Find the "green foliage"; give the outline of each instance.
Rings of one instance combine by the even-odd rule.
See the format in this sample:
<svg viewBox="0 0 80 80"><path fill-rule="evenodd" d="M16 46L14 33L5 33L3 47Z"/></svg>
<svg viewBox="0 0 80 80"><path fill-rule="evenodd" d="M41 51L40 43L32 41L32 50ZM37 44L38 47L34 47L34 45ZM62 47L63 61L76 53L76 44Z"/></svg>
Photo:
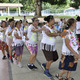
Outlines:
<svg viewBox="0 0 80 80"><path fill-rule="evenodd" d="M79 8L80 4L80 0L76 0L72 1L73 2L69 5L77 9Z"/></svg>
<svg viewBox="0 0 80 80"><path fill-rule="evenodd" d="M0 3L4 3L5 1L5 3L9 1L7 0L0 0Z"/></svg>
<svg viewBox="0 0 80 80"><path fill-rule="evenodd" d="M59 5L63 4L67 4L66 3L67 0L42 0L43 2L47 2L53 5L55 4Z"/></svg>

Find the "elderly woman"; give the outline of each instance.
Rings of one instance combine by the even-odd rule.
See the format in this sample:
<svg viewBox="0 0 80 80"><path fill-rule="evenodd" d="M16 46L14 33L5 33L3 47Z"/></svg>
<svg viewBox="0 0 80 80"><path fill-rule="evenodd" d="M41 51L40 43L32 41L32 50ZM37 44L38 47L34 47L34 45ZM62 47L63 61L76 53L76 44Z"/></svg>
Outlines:
<svg viewBox="0 0 80 80"><path fill-rule="evenodd" d="M1 50L3 54L3 59L2 57L3 60L6 59L5 50L6 50L8 58L9 58L9 54L8 47L6 43L6 39L5 32L7 28L6 26L6 22L4 21L2 21L0 29L0 50Z"/></svg>

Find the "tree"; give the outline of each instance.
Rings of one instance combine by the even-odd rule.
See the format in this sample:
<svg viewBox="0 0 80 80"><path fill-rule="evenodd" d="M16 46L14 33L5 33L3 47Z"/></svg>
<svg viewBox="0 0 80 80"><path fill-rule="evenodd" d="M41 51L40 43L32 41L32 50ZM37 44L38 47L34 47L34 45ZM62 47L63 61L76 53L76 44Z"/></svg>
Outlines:
<svg viewBox="0 0 80 80"><path fill-rule="evenodd" d="M51 5L58 4L56 5L66 4L66 0L35 0L36 6L35 12L35 16L41 16L42 4L42 2L47 2L51 4Z"/></svg>
<svg viewBox="0 0 80 80"><path fill-rule="evenodd" d="M80 5L80 0L71 0L72 2L70 5L70 6L75 8L78 9Z"/></svg>
<svg viewBox="0 0 80 80"><path fill-rule="evenodd" d="M49 3L52 5L56 5L54 4L59 5L66 4L68 0L19 0L19 2L20 3L24 4L23 5L23 6L22 10L31 11L35 11L35 15L37 16L41 16L42 5L44 1L46 3L44 4ZM0 0L1 3L18 3L18 1L18 0L4 0ZM75 0L75 1L76 1L77 0Z"/></svg>
<svg viewBox="0 0 80 80"><path fill-rule="evenodd" d="M4 3L5 1L5 3L9 1L7 0L0 0L0 3Z"/></svg>

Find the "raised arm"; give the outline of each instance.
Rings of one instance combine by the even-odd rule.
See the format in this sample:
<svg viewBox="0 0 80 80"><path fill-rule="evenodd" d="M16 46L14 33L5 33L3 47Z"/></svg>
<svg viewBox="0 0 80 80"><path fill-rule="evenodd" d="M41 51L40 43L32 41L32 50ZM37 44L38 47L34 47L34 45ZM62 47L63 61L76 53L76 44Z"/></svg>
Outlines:
<svg viewBox="0 0 80 80"><path fill-rule="evenodd" d="M30 31L34 32L38 32L41 31L45 29L45 27L43 27L39 29L34 29L34 28Z"/></svg>
<svg viewBox="0 0 80 80"><path fill-rule="evenodd" d="M64 36L69 32L61 32L63 33L56 32L58 33L54 32L56 33L51 33L50 30L46 29L44 29L45 32L48 36L53 37L60 36Z"/></svg>
<svg viewBox="0 0 80 80"><path fill-rule="evenodd" d="M23 38L19 36L18 33L15 33L14 35L17 39L21 39Z"/></svg>
<svg viewBox="0 0 80 80"><path fill-rule="evenodd" d="M59 33L51 33L50 30L46 29L45 32L48 36L53 37L59 36Z"/></svg>

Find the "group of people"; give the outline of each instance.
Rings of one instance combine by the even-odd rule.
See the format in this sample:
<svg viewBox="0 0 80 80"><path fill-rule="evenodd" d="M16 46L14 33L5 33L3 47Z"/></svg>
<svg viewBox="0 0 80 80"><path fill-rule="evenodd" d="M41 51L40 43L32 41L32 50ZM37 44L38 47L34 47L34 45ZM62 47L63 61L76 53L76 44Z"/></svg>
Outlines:
<svg viewBox="0 0 80 80"><path fill-rule="evenodd" d="M7 52L8 58L9 58L11 62L19 66L20 67L22 67L22 65L21 63L23 51L24 45L25 44L31 54L30 58L29 59L29 63L27 65L30 70L37 69L39 69L33 64L35 64L36 56L37 58L38 45L37 40L38 42L38 35L39 37L38 32L40 32L41 31L43 36L42 37L41 44L40 42L40 47L43 52L46 59L46 62L42 64L42 66L44 69L44 74L49 77L52 77L51 72L50 74L49 69L52 63L58 60L59 57L55 46L56 38L58 36L62 37L63 41L62 50L61 59L59 65L59 69L63 71L62 72L57 74L56 73L56 77L60 80L63 80L63 74L67 73L65 80L72 80L74 79L70 77L71 71L76 71L78 59L80 59L79 53L78 50L79 46L78 41L78 39L76 35L74 30L76 27L76 20L73 18L68 19L67 23L66 23L67 25L64 30L65 31L61 32L60 31L55 29L55 24L54 26L55 21L54 17L51 15L48 16L44 18L44 21L48 22L41 27L43 28L40 28L38 27L39 21L40 20L36 17L32 18L32 24L29 25L27 20L26 19L22 21L21 20L19 21L14 21L14 19L9 19L8 23L6 21L2 21L0 31L0 50L2 50L3 55L3 59L5 59L6 58L5 53L5 49ZM15 52L12 56L12 50L14 48ZM6 25L8 24L8 26Z"/></svg>

